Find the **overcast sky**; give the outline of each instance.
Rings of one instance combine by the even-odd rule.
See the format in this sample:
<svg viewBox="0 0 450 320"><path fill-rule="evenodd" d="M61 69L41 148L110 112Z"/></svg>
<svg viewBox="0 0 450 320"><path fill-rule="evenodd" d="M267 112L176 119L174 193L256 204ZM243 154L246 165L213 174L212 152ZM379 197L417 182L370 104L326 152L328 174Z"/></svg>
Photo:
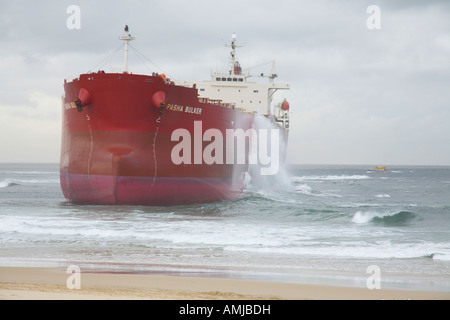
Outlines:
<svg viewBox="0 0 450 320"><path fill-rule="evenodd" d="M130 44L147 58L140 57L133 48L130 52L130 71L137 73L163 72L177 80L209 80L211 71L226 71L230 50L224 46L234 32L245 47L239 49L237 57L244 69L256 74L270 71L272 59L276 61L277 81L291 84L291 91L278 94L277 99L287 98L291 105L290 138L287 157L291 163L307 164L434 165L450 165L450 1L398 1L316 0L312 1L264 0L227 0L75 1L12 1L0 0L0 162L59 162L61 127L61 98L64 78L73 78L82 73L103 69L108 72L122 66L121 42L117 39L126 23L137 39ZM69 29L67 7L77 5L80 9L80 28ZM367 10L370 5L377 5L380 10L380 20ZM370 27L379 22L380 29L368 28L368 19Z"/></svg>

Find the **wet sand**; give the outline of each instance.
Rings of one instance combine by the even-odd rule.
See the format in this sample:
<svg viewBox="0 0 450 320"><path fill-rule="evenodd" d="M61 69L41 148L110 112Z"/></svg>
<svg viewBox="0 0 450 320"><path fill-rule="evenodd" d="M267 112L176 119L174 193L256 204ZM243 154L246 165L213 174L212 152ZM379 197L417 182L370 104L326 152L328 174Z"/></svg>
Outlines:
<svg viewBox="0 0 450 320"><path fill-rule="evenodd" d="M374 289L303 284L283 283L222 278L167 276L150 274L107 273L83 272L79 274L79 282L76 281L76 275L66 273L66 269L60 268L9 267L0 267L0 299L5 300L135 300L139 299L152 300L310 300L374 300L411 299L415 300L450 299L450 292L378 289ZM81 288L69 289L79 283ZM69 278L69 288L67 283Z"/></svg>

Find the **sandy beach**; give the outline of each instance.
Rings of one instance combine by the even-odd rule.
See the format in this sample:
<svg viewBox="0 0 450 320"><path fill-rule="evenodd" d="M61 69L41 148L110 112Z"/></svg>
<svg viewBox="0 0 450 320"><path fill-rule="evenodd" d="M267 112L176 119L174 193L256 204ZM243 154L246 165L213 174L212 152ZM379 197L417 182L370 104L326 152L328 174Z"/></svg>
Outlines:
<svg viewBox="0 0 450 320"><path fill-rule="evenodd" d="M404 290L375 289L314 285L281 283L235 279L172 276L140 274L106 273L83 272L79 274L80 289L69 289L67 284L68 278L74 275L66 273L66 269L60 268L10 267L0 267L0 299L5 300L136 300L140 299L151 300L308 300L376 300L380 299L391 300L410 299L415 300L450 299L450 292L436 292Z"/></svg>

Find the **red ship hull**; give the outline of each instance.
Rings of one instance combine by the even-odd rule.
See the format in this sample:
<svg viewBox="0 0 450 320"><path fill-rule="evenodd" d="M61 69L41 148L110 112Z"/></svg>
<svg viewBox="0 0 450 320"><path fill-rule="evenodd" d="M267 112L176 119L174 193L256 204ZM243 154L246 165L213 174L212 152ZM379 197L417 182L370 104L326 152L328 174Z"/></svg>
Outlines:
<svg viewBox="0 0 450 320"><path fill-rule="evenodd" d="M238 199L243 190L248 164L207 163L194 152L205 149L215 138L207 137L208 129L218 129L225 137L227 129L239 129L246 130L252 127L253 115L219 103L209 103L198 98L197 89L178 86L158 76L96 73L83 75L64 85L62 141L60 169L61 188L65 197L75 202L94 204L167 205L193 203L200 203ZM173 134L176 129L183 129L191 135L192 154L191 160L178 164L173 161L174 150L181 140L174 139ZM195 123L201 123L200 131L195 129ZM185 157L184 150L179 155Z"/></svg>

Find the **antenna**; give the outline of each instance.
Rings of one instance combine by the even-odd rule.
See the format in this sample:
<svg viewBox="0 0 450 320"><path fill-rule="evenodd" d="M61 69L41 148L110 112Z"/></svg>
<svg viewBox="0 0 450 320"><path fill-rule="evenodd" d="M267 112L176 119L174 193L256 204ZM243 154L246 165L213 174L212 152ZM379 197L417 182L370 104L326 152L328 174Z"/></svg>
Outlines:
<svg viewBox="0 0 450 320"><path fill-rule="evenodd" d="M242 47L242 45L236 45L237 37L235 33L233 33L231 41L231 44L228 45L226 44L227 47L231 47L232 48L231 55L231 75L234 75L235 73L236 59L236 48L238 47Z"/></svg>
<svg viewBox="0 0 450 320"><path fill-rule="evenodd" d="M130 41L135 40L135 37L131 36L131 35L129 32L129 30L128 25L125 25L124 31L123 35L119 38L120 40L124 41L124 68L123 73L128 73L128 45Z"/></svg>

